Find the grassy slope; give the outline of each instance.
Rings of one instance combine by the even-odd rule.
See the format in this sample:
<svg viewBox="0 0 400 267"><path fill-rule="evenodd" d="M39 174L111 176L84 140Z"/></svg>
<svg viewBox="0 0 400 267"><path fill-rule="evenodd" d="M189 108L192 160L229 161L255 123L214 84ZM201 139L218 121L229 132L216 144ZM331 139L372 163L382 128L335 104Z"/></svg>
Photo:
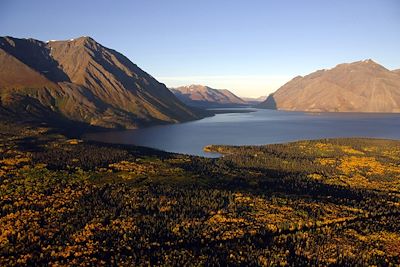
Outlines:
<svg viewBox="0 0 400 267"><path fill-rule="evenodd" d="M310 265L351 264L368 265L399 264L400 228L398 222L400 218L400 141L361 139L340 139L297 142L288 144L256 147L235 147L213 146L209 149L227 154L221 159L208 159L167 153L139 147L86 143L54 133L45 128L32 128L2 123L0 134L0 266L23 264L95 264L142 265L150 263L158 265L195 264L253 264L264 265L279 264Z"/></svg>

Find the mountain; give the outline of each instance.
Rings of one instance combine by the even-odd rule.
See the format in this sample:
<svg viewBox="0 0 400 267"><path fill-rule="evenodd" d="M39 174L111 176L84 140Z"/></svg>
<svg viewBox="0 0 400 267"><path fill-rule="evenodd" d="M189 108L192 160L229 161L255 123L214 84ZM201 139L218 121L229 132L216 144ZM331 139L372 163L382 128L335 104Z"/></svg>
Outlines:
<svg viewBox="0 0 400 267"><path fill-rule="evenodd" d="M267 98L267 96L262 96L255 98L247 97L243 97L241 98L249 104L255 105L260 103L266 100Z"/></svg>
<svg viewBox="0 0 400 267"><path fill-rule="evenodd" d="M114 50L105 47L89 37L82 37L65 41L52 41L44 42L33 39L21 39L10 37L0 37L0 115L14 118L43 121L65 119L92 125L110 128L118 127L133 128L156 123L171 123L191 120L201 118L203 114L198 111L188 107L176 98L164 85L142 70L123 55Z"/></svg>
<svg viewBox="0 0 400 267"><path fill-rule="evenodd" d="M176 88L172 88L171 91L183 102L191 106L198 107L211 107L232 106L247 105L246 101L240 98L228 90L224 89L214 89L207 86L199 85L192 85L188 86L184 86Z"/></svg>
<svg viewBox="0 0 400 267"><path fill-rule="evenodd" d="M396 70L391 71L393 72L400 75L400 69L396 69Z"/></svg>
<svg viewBox="0 0 400 267"><path fill-rule="evenodd" d="M400 76L394 72L387 69L371 60L364 60L351 63L340 64L333 68L328 70L320 70L303 77L301 76L296 77L284 85L271 95L262 103L257 107L284 110L319 112L400 112Z"/></svg>

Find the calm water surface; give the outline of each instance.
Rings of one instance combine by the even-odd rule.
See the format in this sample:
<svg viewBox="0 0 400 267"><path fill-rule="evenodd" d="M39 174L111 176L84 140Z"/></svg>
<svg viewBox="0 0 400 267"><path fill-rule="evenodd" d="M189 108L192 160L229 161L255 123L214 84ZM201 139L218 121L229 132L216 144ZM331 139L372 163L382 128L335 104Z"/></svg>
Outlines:
<svg viewBox="0 0 400 267"><path fill-rule="evenodd" d="M377 138L400 139L400 114L330 113L313 114L301 112L290 112L270 110L257 110L256 112L248 113L230 113L222 114L196 121L180 124L157 126L136 130L130 130L102 133L88 134L85 139L110 143L131 144L150 147L172 152L212 157L212 154L203 152L203 147L210 144L243 145L258 145L310 139L341 137L372 137Z"/></svg>

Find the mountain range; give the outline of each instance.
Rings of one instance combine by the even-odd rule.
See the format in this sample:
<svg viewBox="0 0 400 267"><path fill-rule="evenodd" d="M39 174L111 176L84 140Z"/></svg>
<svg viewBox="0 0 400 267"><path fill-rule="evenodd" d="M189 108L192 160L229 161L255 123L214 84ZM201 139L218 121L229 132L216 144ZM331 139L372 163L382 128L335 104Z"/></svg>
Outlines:
<svg viewBox="0 0 400 267"><path fill-rule="evenodd" d="M257 107L273 109L297 111L322 112L400 112L400 70L391 71L370 59L368 60L340 64L333 68L328 70L319 70L303 77L301 75L296 77L281 87Z"/></svg>
<svg viewBox="0 0 400 267"><path fill-rule="evenodd" d="M211 114L198 108L221 107L233 107L256 104L258 100L244 100L228 90L220 90L201 85L192 85L169 89L117 51L104 47L88 36L70 40L45 42L33 39L22 39L10 37L0 37L0 118L24 121L52 122L69 121L109 128L135 128L155 124L180 122L199 119ZM318 112L400 112L400 70L391 71L371 60L364 60L351 63L340 64L330 70L320 70L305 76L296 77L284 85L256 107L283 110Z"/></svg>
<svg viewBox="0 0 400 267"><path fill-rule="evenodd" d="M228 90L226 89L214 89L207 86L201 85L189 85L175 88L171 88L171 91L183 102L190 106L206 108L209 107L217 107L240 106L247 105L248 103Z"/></svg>
<svg viewBox="0 0 400 267"><path fill-rule="evenodd" d="M64 119L107 128L135 128L156 123L172 123L198 119L204 117L205 113L199 110L188 107L173 95L166 86L141 69L122 54L116 51L105 47L89 37L82 37L65 41L51 41L45 42L33 39L21 39L10 37L0 37L0 116L14 119L27 120L47 121Z"/></svg>
<svg viewBox="0 0 400 267"><path fill-rule="evenodd" d="M241 98L249 104L255 105L260 103L266 100L268 96L261 96L259 97L243 97Z"/></svg>

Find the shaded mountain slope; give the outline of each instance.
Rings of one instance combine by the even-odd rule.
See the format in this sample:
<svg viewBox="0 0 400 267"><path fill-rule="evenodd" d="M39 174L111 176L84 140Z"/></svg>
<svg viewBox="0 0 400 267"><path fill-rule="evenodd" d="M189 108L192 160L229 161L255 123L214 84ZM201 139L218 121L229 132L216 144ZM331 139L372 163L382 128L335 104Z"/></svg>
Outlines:
<svg viewBox="0 0 400 267"><path fill-rule="evenodd" d="M177 99L164 85L142 70L123 55L111 49L104 47L89 37L83 37L66 41L51 41L46 43L32 39L20 39L9 37L1 37L0 42L0 113L39 120L45 120L49 117L59 117L103 127L116 127L133 128L156 123L171 123L201 118L204 114L187 106ZM31 112L32 107L37 110L42 112Z"/></svg>

